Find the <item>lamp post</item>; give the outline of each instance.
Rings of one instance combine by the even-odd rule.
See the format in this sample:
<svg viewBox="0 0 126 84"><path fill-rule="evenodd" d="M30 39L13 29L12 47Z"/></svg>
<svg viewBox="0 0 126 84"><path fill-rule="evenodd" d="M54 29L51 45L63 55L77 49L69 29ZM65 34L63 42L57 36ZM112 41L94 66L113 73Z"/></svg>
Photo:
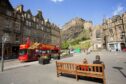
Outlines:
<svg viewBox="0 0 126 84"><path fill-rule="evenodd" d="M8 40L9 42L9 36L6 32L2 37L2 51L1 64L1 69L2 73L4 69L4 45Z"/></svg>

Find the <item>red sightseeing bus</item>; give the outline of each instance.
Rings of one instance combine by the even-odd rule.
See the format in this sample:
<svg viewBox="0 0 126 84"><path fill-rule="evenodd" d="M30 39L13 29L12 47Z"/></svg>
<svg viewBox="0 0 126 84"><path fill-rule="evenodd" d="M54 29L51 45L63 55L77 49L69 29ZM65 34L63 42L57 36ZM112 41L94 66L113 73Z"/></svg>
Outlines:
<svg viewBox="0 0 126 84"><path fill-rule="evenodd" d="M60 59L60 49L54 45L45 44L39 43L34 43L30 45L26 44L22 44L20 45L19 54L19 59L18 57L19 61L23 62L28 61L38 60L39 57L44 56L48 56L51 60L51 56L52 58L55 54L57 57L57 59Z"/></svg>

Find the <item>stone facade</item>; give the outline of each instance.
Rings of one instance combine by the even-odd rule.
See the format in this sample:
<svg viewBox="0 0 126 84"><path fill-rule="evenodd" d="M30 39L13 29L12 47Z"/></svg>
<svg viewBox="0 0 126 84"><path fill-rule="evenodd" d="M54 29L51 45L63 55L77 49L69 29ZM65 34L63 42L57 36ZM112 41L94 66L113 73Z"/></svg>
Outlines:
<svg viewBox="0 0 126 84"><path fill-rule="evenodd" d="M96 37L97 37L96 34L97 34L96 30L100 30L96 27L94 27L93 30L92 35L93 33L92 38L92 44L95 44L96 46L97 42L100 46L102 43L102 47L110 51L121 51L125 46L126 48L126 13L121 14L123 15L118 15L111 17L113 18L104 19L102 25L98 27L100 27L101 34L100 38L101 36L101 41L99 44ZM96 49L98 49L97 47Z"/></svg>
<svg viewBox="0 0 126 84"><path fill-rule="evenodd" d="M125 34L126 30L126 13L125 13L121 15L112 16L114 17L107 19L104 20L103 25L104 37L105 41L104 45L105 44L107 49L111 51L121 51L123 47L124 49L126 42L126 32Z"/></svg>
<svg viewBox="0 0 126 84"><path fill-rule="evenodd" d="M60 33L60 29L55 25L54 25L51 30L51 42L52 44L58 46L56 47L60 47L61 43L61 39L60 35L61 37Z"/></svg>
<svg viewBox="0 0 126 84"><path fill-rule="evenodd" d="M98 50L103 49L103 45L104 41L103 36L103 29L102 25L96 25L98 26L94 26L92 29L91 43L92 48L93 50L97 50L100 49Z"/></svg>
<svg viewBox="0 0 126 84"><path fill-rule="evenodd" d="M39 9L38 12L34 17L32 14L30 10L24 11L23 6L23 5L16 6L18 7L14 9L11 5L9 1L10 0L0 0L0 44L2 39L1 39L3 34L5 33L9 34L10 38L10 39L9 43L6 43L5 48L5 53L4 51L5 56L9 57L10 56L16 56L16 58L18 53L19 47L19 45L26 42L26 41L29 37L31 42L36 42L49 44L56 45L60 46L60 30L58 26L54 25L54 24L49 22L49 20L45 20L42 15L42 13ZM0 55L1 53L1 46L0 48ZM54 38L56 39L53 39Z"/></svg>

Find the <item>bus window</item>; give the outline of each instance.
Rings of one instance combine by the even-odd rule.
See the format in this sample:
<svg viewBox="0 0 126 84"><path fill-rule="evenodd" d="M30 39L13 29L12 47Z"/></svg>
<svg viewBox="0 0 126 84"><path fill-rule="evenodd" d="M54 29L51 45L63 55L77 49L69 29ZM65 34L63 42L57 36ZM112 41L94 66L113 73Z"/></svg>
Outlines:
<svg viewBox="0 0 126 84"><path fill-rule="evenodd" d="M53 50L50 52L54 53L58 53L58 50Z"/></svg>
<svg viewBox="0 0 126 84"><path fill-rule="evenodd" d="M47 50L47 53L50 53L50 50Z"/></svg>
<svg viewBox="0 0 126 84"><path fill-rule="evenodd" d="M19 55L23 55L27 53L27 50L25 49L23 49L19 51Z"/></svg>
<svg viewBox="0 0 126 84"><path fill-rule="evenodd" d="M46 54L47 52L44 50L42 50L42 54Z"/></svg>

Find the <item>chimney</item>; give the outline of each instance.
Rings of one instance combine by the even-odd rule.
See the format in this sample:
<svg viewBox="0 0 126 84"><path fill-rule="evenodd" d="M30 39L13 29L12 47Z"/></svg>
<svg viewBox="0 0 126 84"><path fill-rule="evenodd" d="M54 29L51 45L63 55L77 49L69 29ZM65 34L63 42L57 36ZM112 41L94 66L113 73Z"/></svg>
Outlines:
<svg viewBox="0 0 126 84"><path fill-rule="evenodd" d="M16 10L21 13L23 12L23 5L18 5L20 6L17 6Z"/></svg>

